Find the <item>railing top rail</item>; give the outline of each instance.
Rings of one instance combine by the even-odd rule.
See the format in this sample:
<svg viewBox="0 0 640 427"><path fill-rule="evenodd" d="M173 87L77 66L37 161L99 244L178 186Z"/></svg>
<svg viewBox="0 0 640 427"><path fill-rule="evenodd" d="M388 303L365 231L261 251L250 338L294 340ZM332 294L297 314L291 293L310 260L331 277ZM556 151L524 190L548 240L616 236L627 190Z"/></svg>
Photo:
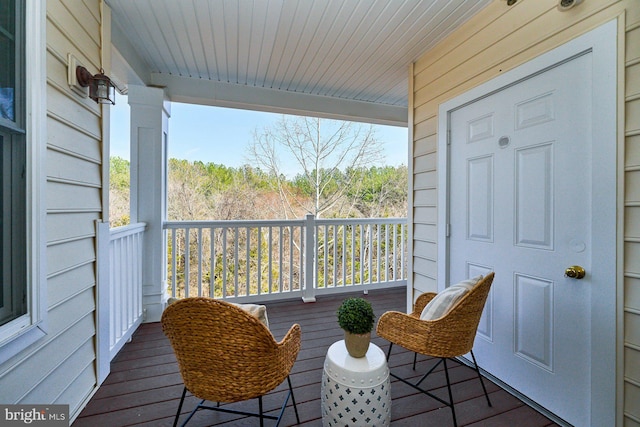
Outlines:
<svg viewBox="0 0 640 427"><path fill-rule="evenodd" d="M137 234L145 230L147 226L147 224L143 222L139 222L141 223L130 224L123 226L115 227L109 229L111 239L123 238L130 235Z"/></svg>
<svg viewBox="0 0 640 427"><path fill-rule="evenodd" d="M221 220L199 221L166 221L162 224L164 229L202 228L214 228L237 227L265 227L296 226L303 226L306 221L298 219L296 220Z"/></svg>
<svg viewBox="0 0 640 427"><path fill-rule="evenodd" d="M163 224L163 229L203 228L245 227L263 227L298 226L302 226L306 223L304 219L294 219L292 220L215 220L193 221L165 221ZM407 224L407 217L402 218L347 218L315 219L316 225L330 225L353 224Z"/></svg>
<svg viewBox="0 0 640 427"><path fill-rule="evenodd" d="M352 224L407 224L407 218L341 218L343 219L337 218L327 219L322 218L314 220L317 225L329 225Z"/></svg>

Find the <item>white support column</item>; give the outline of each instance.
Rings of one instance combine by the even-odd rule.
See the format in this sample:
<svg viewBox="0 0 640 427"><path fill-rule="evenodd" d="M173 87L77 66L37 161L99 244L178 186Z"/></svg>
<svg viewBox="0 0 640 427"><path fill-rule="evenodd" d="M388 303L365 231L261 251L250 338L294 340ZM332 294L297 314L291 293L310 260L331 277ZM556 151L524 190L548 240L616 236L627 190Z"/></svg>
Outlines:
<svg viewBox="0 0 640 427"><path fill-rule="evenodd" d="M311 302L316 302L315 291L315 255L317 244L315 230L315 216L312 214L307 214L305 220L304 258L304 285L302 298L304 303Z"/></svg>
<svg viewBox="0 0 640 427"><path fill-rule="evenodd" d="M144 222L148 225L143 240L143 261L142 273L144 322L159 321L166 302L166 254L164 232L161 226L166 219L167 205L167 148L168 120L170 116L170 104L163 89L140 86L129 86L128 98L131 110L131 223Z"/></svg>

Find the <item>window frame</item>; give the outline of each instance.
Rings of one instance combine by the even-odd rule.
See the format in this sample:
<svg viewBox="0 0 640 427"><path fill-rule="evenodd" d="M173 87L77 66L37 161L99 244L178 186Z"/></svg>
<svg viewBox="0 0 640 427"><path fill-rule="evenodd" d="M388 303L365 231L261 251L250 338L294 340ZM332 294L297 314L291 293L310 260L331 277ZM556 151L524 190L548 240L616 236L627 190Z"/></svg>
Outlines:
<svg viewBox="0 0 640 427"><path fill-rule="evenodd" d="M46 336L48 328L46 290L46 200L45 196L46 180L45 160L46 156L46 9L45 2L21 1L19 7L24 8L24 17L21 40L24 47L20 49L24 80L24 95L16 97L15 116L16 121L25 132L26 156L26 232L27 314L0 327L0 364L15 356L37 341ZM11 131L11 127L3 121L3 126Z"/></svg>

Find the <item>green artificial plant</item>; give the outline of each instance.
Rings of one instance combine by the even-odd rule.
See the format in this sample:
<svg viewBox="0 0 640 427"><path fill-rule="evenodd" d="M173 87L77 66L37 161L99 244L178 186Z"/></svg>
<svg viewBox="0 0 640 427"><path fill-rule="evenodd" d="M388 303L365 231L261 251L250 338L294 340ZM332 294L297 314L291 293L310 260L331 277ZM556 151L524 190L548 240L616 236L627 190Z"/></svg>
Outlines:
<svg viewBox="0 0 640 427"><path fill-rule="evenodd" d="M365 334L371 332L374 326L375 316L370 302L363 298L347 298L342 303L338 309L337 313L339 326L344 330L353 334Z"/></svg>

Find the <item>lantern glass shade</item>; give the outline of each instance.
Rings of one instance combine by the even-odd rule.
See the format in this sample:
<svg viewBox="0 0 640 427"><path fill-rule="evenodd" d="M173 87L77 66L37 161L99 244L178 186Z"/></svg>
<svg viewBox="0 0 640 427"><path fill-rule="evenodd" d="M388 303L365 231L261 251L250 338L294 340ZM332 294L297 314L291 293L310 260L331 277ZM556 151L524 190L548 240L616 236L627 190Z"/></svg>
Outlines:
<svg viewBox="0 0 640 427"><path fill-rule="evenodd" d="M95 75L91 75L89 71L85 68L79 65L76 70L76 76L79 85L83 87L89 87L89 97L98 103L106 104L110 103L115 106L115 88L109 77L104 74L103 71Z"/></svg>
<svg viewBox="0 0 640 427"><path fill-rule="evenodd" d="M105 104L108 103L115 105L115 89L109 77L101 73L93 76L90 86L90 91L89 95L91 99L95 100L96 102Z"/></svg>

